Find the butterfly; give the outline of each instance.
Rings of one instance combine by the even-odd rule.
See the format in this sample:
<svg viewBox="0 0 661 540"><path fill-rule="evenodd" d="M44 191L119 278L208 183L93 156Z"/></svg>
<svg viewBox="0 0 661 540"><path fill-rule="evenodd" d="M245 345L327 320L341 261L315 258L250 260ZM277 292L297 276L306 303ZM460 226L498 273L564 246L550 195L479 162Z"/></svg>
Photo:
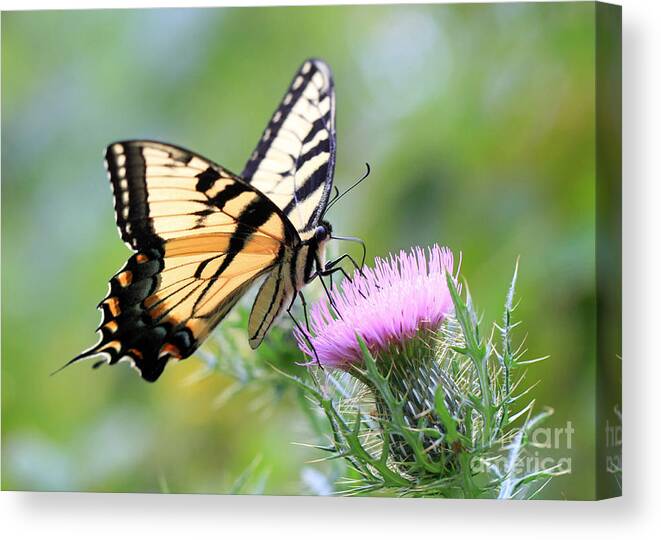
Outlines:
<svg viewBox="0 0 661 540"><path fill-rule="evenodd" d="M266 276L254 302L248 322L249 344L257 348L278 316L291 306L299 290L326 269L324 251L333 229L323 218L332 188L335 159L335 102L332 74L326 62L312 58L301 65L240 176L195 153L173 145L147 140L119 141L108 146L104 157L114 197L116 221L121 238L134 253L110 280L108 293L98 306L102 313L99 342L71 360L69 364L101 354L108 365L128 360L146 381L157 381L169 360L189 358L255 281Z"/></svg>

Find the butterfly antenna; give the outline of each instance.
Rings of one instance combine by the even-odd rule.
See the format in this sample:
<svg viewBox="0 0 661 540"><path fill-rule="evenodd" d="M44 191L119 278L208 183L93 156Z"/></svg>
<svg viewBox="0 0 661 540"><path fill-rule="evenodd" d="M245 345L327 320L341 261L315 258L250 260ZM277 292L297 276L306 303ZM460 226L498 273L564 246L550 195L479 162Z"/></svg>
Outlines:
<svg viewBox="0 0 661 540"><path fill-rule="evenodd" d="M324 214L329 211L332 206L356 187L370 175L371 169L369 163L366 163L366 173L352 185L342 193L334 198L328 205Z"/></svg>
<svg viewBox="0 0 661 540"><path fill-rule="evenodd" d="M329 200L329 205L332 205L335 200L339 197L339 188L338 190L337 186L333 186L334 190L334 194L330 201Z"/></svg>

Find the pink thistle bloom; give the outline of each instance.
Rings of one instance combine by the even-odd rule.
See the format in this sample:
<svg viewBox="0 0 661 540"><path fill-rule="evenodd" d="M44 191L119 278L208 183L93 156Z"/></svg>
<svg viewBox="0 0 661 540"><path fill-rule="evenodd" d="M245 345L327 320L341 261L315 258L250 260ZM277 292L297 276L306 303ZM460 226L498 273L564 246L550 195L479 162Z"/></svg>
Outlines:
<svg viewBox="0 0 661 540"><path fill-rule="evenodd" d="M426 251L419 247L386 259L376 258L374 268L365 268L362 275L356 271L352 281L344 280L341 286L330 293L334 307L324 298L312 306L310 314L310 332L295 330L295 335L300 349L314 361L319 360L323 366L345 369L362 364L363 358L356 335L361 336L371 353L376 357L398 343L403 343L417 336L421 331L437 329L447 315L453 312L453 304L445 276L453 271L453 253L448 249L435 245Z"/></svg>

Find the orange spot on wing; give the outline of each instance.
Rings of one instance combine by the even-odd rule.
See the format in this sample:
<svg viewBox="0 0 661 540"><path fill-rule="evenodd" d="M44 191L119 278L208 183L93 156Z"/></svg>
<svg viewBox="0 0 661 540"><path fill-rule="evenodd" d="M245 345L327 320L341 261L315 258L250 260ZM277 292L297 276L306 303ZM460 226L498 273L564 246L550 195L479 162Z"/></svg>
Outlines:
<svg viewBox="0 0 661 540"><path fill-rule="evenodd" d="M106 349L114 349L118 353L121 349L121 342L117 340L114 340L110 342L104 347L104 351Z"/></svg>
<svg viewBox="0 0 661 540"><path fill-rule="evenodd" d="M159 353L159 357L164 355L168 355L181 360L181 353L179 349L174 345L169 343L165 343L161 348Z"/></svg>
<svg viewBox="0 0 661 540"><path fill-rule="evenodd" d="M131 271L127 270L117 275L117 280L122 287L126 287L131 284L133 276Z"/></svg>
<svg viewBox="0 0 661 540"><path fill-rule="evenodd" d="M132 348L128 350L128 353L135 357L136 358L142 360L143 358L143 354L139 350L135 348Z"/></svg>
<svg viewBox="0 0 661 540"><path fill-rule="evenodd" d="M119 302L117 298L113 297L110 298L109 298L105 301L105 305L107 305L110 312L113 317L116 317L120 312Z"/></svg>
<svg viewBox="0 0 661 540"><path fill-rule="evenodd" d="M108 329L113 333L117 330L118 326L117 322L113 320L114 321L110 321L104 326Z"/></svg>
<svg viewBox="0 0 661 540"><path fill-rule="evenodd" d="M139 263L143 263L148 261L149 259L147 256L141 253L140 253L136 255L136 261Z"/></svg>

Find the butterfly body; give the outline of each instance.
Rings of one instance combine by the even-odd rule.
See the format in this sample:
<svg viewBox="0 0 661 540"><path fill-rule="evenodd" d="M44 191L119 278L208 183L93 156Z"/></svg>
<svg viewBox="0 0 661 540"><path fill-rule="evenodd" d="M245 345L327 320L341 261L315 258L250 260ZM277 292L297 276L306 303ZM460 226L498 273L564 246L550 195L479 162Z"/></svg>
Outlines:
<svg viewBox="0 0 661 540"><path fill-rule="evenodd" d="M331 225L322 220L332 186L335 146L333 86L329 68L320 60L308 60L301 66L240 177L194 152L162 142L140 140L115 142L106 148L105 159L115 202L115 218L121 238L134 253L110 281L108 294L98 306L102 311L99 342L71 361L103 354L109 364L128 360L146 380L156 381L170 359L184 359L192 354L253 283L264 277L252 309L248 326L249 344L257 348L277 317L290 306L298 292L324 269L324 248L331 235Z"/></svg>

